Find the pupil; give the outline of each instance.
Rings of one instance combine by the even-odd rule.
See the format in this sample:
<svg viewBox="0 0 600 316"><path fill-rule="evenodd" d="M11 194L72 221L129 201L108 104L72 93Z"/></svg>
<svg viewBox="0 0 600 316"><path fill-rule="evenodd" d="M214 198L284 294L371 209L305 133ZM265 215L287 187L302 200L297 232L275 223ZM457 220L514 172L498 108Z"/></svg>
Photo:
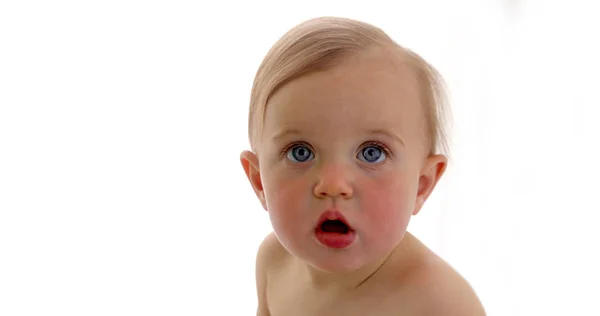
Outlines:
<svg viewBox="0 0 600 316"><path fill-rule="evenodd" d="M294 149L294 154L295 158L299 161L303 161L307 159L308 159L309 154L307 149L303 147L298 147Z"/></svg>
<svg viewBox="0 0 600 316"><path fill-rule="evenodd" d="M376 161L381 155L381 150L377 149L379 148L371 147L369 147L364 150L363 154L368 161Z"/></svg>

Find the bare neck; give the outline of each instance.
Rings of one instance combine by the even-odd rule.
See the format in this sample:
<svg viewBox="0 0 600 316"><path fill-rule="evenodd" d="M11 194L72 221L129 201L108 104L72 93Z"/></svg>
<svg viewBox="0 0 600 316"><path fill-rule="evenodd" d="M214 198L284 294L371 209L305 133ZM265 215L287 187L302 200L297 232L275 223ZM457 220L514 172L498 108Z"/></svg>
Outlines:
<svg viewBox="0 0 600 316"><path fill-rule="evenodd" d="M385 275L387 266L394 266L394 271L399 272L409 266L410 260L408 256L412 247L416 240L408 231L404 237L392 251L380 259L355 271L344 273L330 273L319 270L304 262L301 263L305 268L308 273L311 285L315 288L321 290L347 291L359 288L365 284L370 280L375 278L380 275Z"/></svg>

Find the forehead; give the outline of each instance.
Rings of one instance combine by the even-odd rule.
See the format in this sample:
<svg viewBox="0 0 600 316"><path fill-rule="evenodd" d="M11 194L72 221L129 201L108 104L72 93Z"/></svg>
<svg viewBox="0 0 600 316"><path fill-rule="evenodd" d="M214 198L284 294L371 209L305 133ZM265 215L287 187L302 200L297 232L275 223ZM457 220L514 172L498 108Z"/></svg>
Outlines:
<svg viewBox="0 0 600 316"><path fill-rule="evenodd" d="M308 133L312 132L321 135L351 134L363 130L382 129L401 134L403 139L418 136L415 129L420 129L422 115L419 104L419 87L413 71L398 58L392 58L377 52L362 54L348 58L334 68L321 72L312 73L294 80L284 86L271 97L265 114L264 135L267 138L286 129L292 129Z"/></svg>

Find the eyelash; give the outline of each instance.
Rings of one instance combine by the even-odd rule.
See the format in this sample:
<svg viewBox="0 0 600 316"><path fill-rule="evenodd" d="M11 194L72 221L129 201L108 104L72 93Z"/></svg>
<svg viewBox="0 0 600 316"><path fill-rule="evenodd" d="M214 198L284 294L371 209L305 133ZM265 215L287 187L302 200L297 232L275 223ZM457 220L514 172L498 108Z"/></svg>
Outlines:
<svg viewBox="0 0 600 316"><path fill-rule="evenodd" d="M280 155L281 156L286 156L288 151L293 148L300 145L305 146L311 150L312 152L313 150L310 145L309 145L305 142L294 142L286 146L281 150Z"/></svg>
<svg viewBox="0 0 600 316"><path fill-rule="evenodd" d="M388 147L381 143L376 141L368 141L370 142L366 142L361 148L361 150L367 147L376 147L384 151L387 157L392 156L394 156L393 155L391 151Z"/></svg>
<svg viewBox="0 0 600 316"><path fill-rule="evenodd" d="M388 147L381 143L376 141L368 141L362 145L360 150L364 149L366 147L376 147L384 151L387 156L393 156L393 155L391 151ZM293 142L282 149L280 153L280 156L285 156L289 150L295 147L300 145L305 146L314 152L310 145L309 145L305 142Z"/></svg>

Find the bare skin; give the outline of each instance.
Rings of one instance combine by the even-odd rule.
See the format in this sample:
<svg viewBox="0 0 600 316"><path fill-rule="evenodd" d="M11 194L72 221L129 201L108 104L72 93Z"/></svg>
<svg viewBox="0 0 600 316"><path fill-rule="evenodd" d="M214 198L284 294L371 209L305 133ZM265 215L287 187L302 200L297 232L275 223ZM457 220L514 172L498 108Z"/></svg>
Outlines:
<svg viewBox="0 0 600 316"><path fill-rule="evenodd" d="M261 146L256 153L247 151L241 154L242 166L262 206L269 214L275 232L264 240L257 255L256 278L259 304L258 315L286 316L303 315L445 315L476 316L485 315L482 306L468 283L446 263L406 231L410 218L419 212L446 168L446 156L431 153L427 148L422 106L420 101L419 82L402 59L380 50L372 50L349 58L332 69L303 76L288 83L273 95L266 110ZM343 215L355 237L351 244L341 249L325 245L315 237L320 226L318 218L328 210L333 210Z"/></svg>
<svg viewBox="0 0 600 316"><path fill-rule="evenodd" d="M475 293L465 279L408 232L383 264L357 284L347 284L343 287L315 284L309 275L310 267L287 252L272 232L262 243L257 258L257 289L259 296L258 316L267 316L346 315L351 316L376 315L412 315L417 316L440 315L483 316L485 312Z"/></svg>

